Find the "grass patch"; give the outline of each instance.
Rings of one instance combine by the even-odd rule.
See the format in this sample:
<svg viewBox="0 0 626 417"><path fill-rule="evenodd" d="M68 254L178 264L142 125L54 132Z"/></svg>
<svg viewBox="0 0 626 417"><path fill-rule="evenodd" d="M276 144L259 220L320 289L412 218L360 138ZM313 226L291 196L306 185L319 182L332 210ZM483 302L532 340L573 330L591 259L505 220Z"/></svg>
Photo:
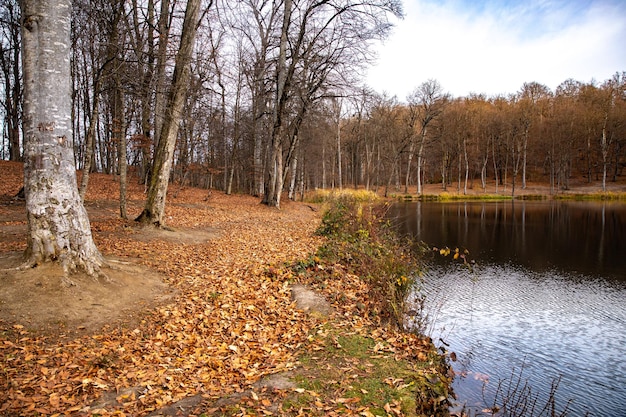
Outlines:
<svg viewBox="0 0 626 417"><path fill-rule="evenodd" d="M417 197L422 201L490 201L495 201L510 200L513 198L509 195L489 194L467 194L467 195L455 193L442 192L442 193L435 195L424 195Z"/></svg>
<svg viewBox="0 0 626 417"><path fill-rule="evenodd" d="M408 293L418 289L421 282L421 263L414 241L398 237L385 216L389 203L373 204L355 198L343 196L326 200L325 209L317 234L326 238L315 254L290 266L291 276L299 282L312 286L332 304L334 311L328 321L322 321L310 334L306 345L301 348L294 376L298 388L288 394L282 402L281 410L286 415L326 416L331 415L356 415L369 416L408 415L449 416L448 409L452 395L450 387L452 378L446 354L437 350L430 339L420 335L413 329L409 332L405 327ZM412 321L419 322L419 318L410 313Z"/></svg>
<svg viewBox="0 0 626 417"><path fill-rule="evenodd" d="M554 196L554 199L561 200L586 201L626 201L626 192L596 192L594 193L565 193L559 194Z"/></svg>
<svg viewBox="0 0 626 417"><path fill-rule="evenodd" d="M374 192L362 189L358 190L351 189L333 190L319 189L307 194L305 201L312 203L331 203L335 202L352 203L368 203L379 201L380 197Z"/></svg>
<svg viewBox="0 0 626 417"><path fill-rule="evenodd" d="M310 345L305 353L300 357L299 364L294 376L299 388L290 394L283 403L283 411L291 414L297 411L301 414L309 416L321 416L343 414L358 414L367 416L384 415L415 415L418 408L416 389L418 385L432 391L433 369L441 366L441 357L434 351L430 354L423 354L422 361L395 358L395 354L393 346L370 337L354 333L349 333L325 324L320 326L309 339Z"/></svg>

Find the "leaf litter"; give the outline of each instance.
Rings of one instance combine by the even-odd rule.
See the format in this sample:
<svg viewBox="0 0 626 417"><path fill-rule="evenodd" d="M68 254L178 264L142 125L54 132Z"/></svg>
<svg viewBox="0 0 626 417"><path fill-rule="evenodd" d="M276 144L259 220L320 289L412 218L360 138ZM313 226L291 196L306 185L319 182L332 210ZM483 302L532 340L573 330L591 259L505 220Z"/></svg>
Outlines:
<svg viewBox="0 0 626 417"><path fill-rule="evenodd" d="M316 335L329 319L342 332L363 335L376 341L370 355L425 360L428 342L414 335L400 335L361 314L368 290L359 278L342 272L340 266L331 267L337 278L315 289L333 304L331 318L311 315L297 309L291 295L291 284L297 281L315 288L316 284L294 274L286 265L311 257L321 242L314 232L321 218L308 205L287 202L280 211L259 204L258 199L247 196L228 196L197 189L170 186L171 197L166 208L167 224L173 231L143 230L130 221L118 218L117 185L110 175L92 174L86 200L96 244L106 257L133 265L127 276L144 279L146 274L158 275L151 298L128 300L125 306L97 312L105 321L89 327L79 303L73 303L78 321L49 320L39 327L31 325L38 306L32 305L31 320L20 321L6 313L11 300L0 300L0 415L109 415L130 416L153 415L210 415L237 415L305 415L302 410L280 406L284 400L301 392L286 385L277 387L262 382L302 366L297 360L302 352L315 352L322 343ZM14 259L16 251L24 251L26 227L23 203L12 199L21 186L21 164L0 162L3 181L0 187L0 247L0 260ZM356 399L314 396L319 415L369 415L369 407L358 406ZM144 198L141 187L130 182L128 212L140 214ZM106 307L108 300L136 290L137 285L129 280L103 296L99 303ZM390 403L385 406L388 415L400 415L397 407ZM346 375L359 375L354 364L346 363ZM50 295L57 298L77 296L67 291ZM2 288L7 287L7 277L2 275ZM79 287L94 284L79 280ZM188 400L189 407L176 406Z"/></svg>

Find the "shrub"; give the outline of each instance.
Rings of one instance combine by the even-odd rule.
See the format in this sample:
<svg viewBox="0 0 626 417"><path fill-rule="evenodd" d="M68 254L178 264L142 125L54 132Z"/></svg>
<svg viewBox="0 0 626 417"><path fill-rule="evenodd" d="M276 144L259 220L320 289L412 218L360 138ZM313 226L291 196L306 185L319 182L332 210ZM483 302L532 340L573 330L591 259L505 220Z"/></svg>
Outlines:
<svg viewBox="0 0 626 417"><path fill-rule="evenodd" d="M404 329L404 319L406 311L406 300L409 292L415 288L421 275L421 265L413 250L414 246L412 241L400 238L392 229L384 215L388 207L385 203L376 205L362 203L355 200L335 199L325 212L317 233L328 238L318 251L318 256L331 264L339 263L347 267L351 273L367 281L370 287L370 300L377 308L383 318Z"/></svg>

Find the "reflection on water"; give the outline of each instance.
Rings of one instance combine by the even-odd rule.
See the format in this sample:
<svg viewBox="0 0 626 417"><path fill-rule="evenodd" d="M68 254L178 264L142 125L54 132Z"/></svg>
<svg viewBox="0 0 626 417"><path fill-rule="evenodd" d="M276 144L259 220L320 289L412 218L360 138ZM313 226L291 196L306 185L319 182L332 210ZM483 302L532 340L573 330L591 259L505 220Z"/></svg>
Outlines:
<svg viewBox="0 0 626 417"><path fill-rule="evenodd" d="M626 279L626 204L602 202L566 202L544 201L536 202L499 202L417 203L398 204L393 206L390 215L401 223L403 229L417 238L433 245L461 246L469 249L475 260L499 263L512 263L538 270L559 269Z"/></svg>
<svg viewBox="0 0 626 417"><path fill-rule="evenodd" d="M433 246L466 247L479 266L472 273L442 262L432 266L426 278L425 289L429 311L433 320L431 329L434 339L442 338L457 355L455 389L460 399L471 406L483 404L483 382L488 380L486 398L492 395L499 380L510 378L512 371L524 367L523 378L528 380L534 392L548 392L553 379L561 377L557 398L562 408L569 398L575 401L569 406L570 415L577 416L589 411L596 416L624 415L626 408L626 272L626 205L594 203L502 202L496 203L416 203L395 205L391 214L406 231Z"/></svg>

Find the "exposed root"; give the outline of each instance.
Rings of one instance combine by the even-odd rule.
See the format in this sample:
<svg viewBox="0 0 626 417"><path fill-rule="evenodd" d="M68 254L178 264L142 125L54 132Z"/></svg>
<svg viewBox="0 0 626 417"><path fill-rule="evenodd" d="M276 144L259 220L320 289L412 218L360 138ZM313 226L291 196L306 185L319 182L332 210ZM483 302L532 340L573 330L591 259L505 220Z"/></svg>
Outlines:
<svg viewBox="0 0 626 417"><path fill-rule="evenodd" d="M98 280L99 277L101 279L105 282L103 283L112 284L116 284L116 281L109 277L107 274L100 270L98 273L96 280Z"/></svg>
<svg viewBox="0 0 626 417"><path fill-rule="evenodd" d="M38 260L32 259L28 259L28 260L16 267L8 270L13 270L22 271L30 269L37 267L39 264Z"/></svg>
<svg viewBox="0 0 626 417"><path fill-rule="evenodd" d="M74 281L69 278L69 276L64 273L63 277L61 278L61 282L62 286L67 288L75 286L77 286L77 285Z"/></svg>
<svg viewBox="0 0 626 417"><path fill-rule="evenodd" d="M98 259L93 261L87 262L83 259L79 259L79 264L72 262L68 265L72 268L67 270L73 272L79 270L83 271L96 282L113 283L115 282L101 269L104 267L110 267L109 263L100 255L98 253ZM65 265L64 267L64 273L65 271Z"/></svg>
<svg viewBox="0 0 626 417"><path fill-rule="evenodd" d="M75 259L63 253L58 259L43 260L35 256L31 256L16 267L0 269L0 272L7 272L24 271L35 268L41 265L45 262L56 262L63 268L63 275L61 278L61 285L67 288L79 285L69 277L78 272L82 272L89 276L96 282L101 282L107 284L114 284L117 282L108 276L102 269L107 268L120 271L124 269L113 263L125 264L125 262L113 260L106 260L99 254L96 260L86 261L83 259Z"/></svg>
<svg viewBox="0 0 626 417"><path fill-rule="evenodd" d="M118 271L122 271L125 269L119 265L132 265L132 263L114 259L103 260L103 266L104 266L110 269Z"/></svg>

